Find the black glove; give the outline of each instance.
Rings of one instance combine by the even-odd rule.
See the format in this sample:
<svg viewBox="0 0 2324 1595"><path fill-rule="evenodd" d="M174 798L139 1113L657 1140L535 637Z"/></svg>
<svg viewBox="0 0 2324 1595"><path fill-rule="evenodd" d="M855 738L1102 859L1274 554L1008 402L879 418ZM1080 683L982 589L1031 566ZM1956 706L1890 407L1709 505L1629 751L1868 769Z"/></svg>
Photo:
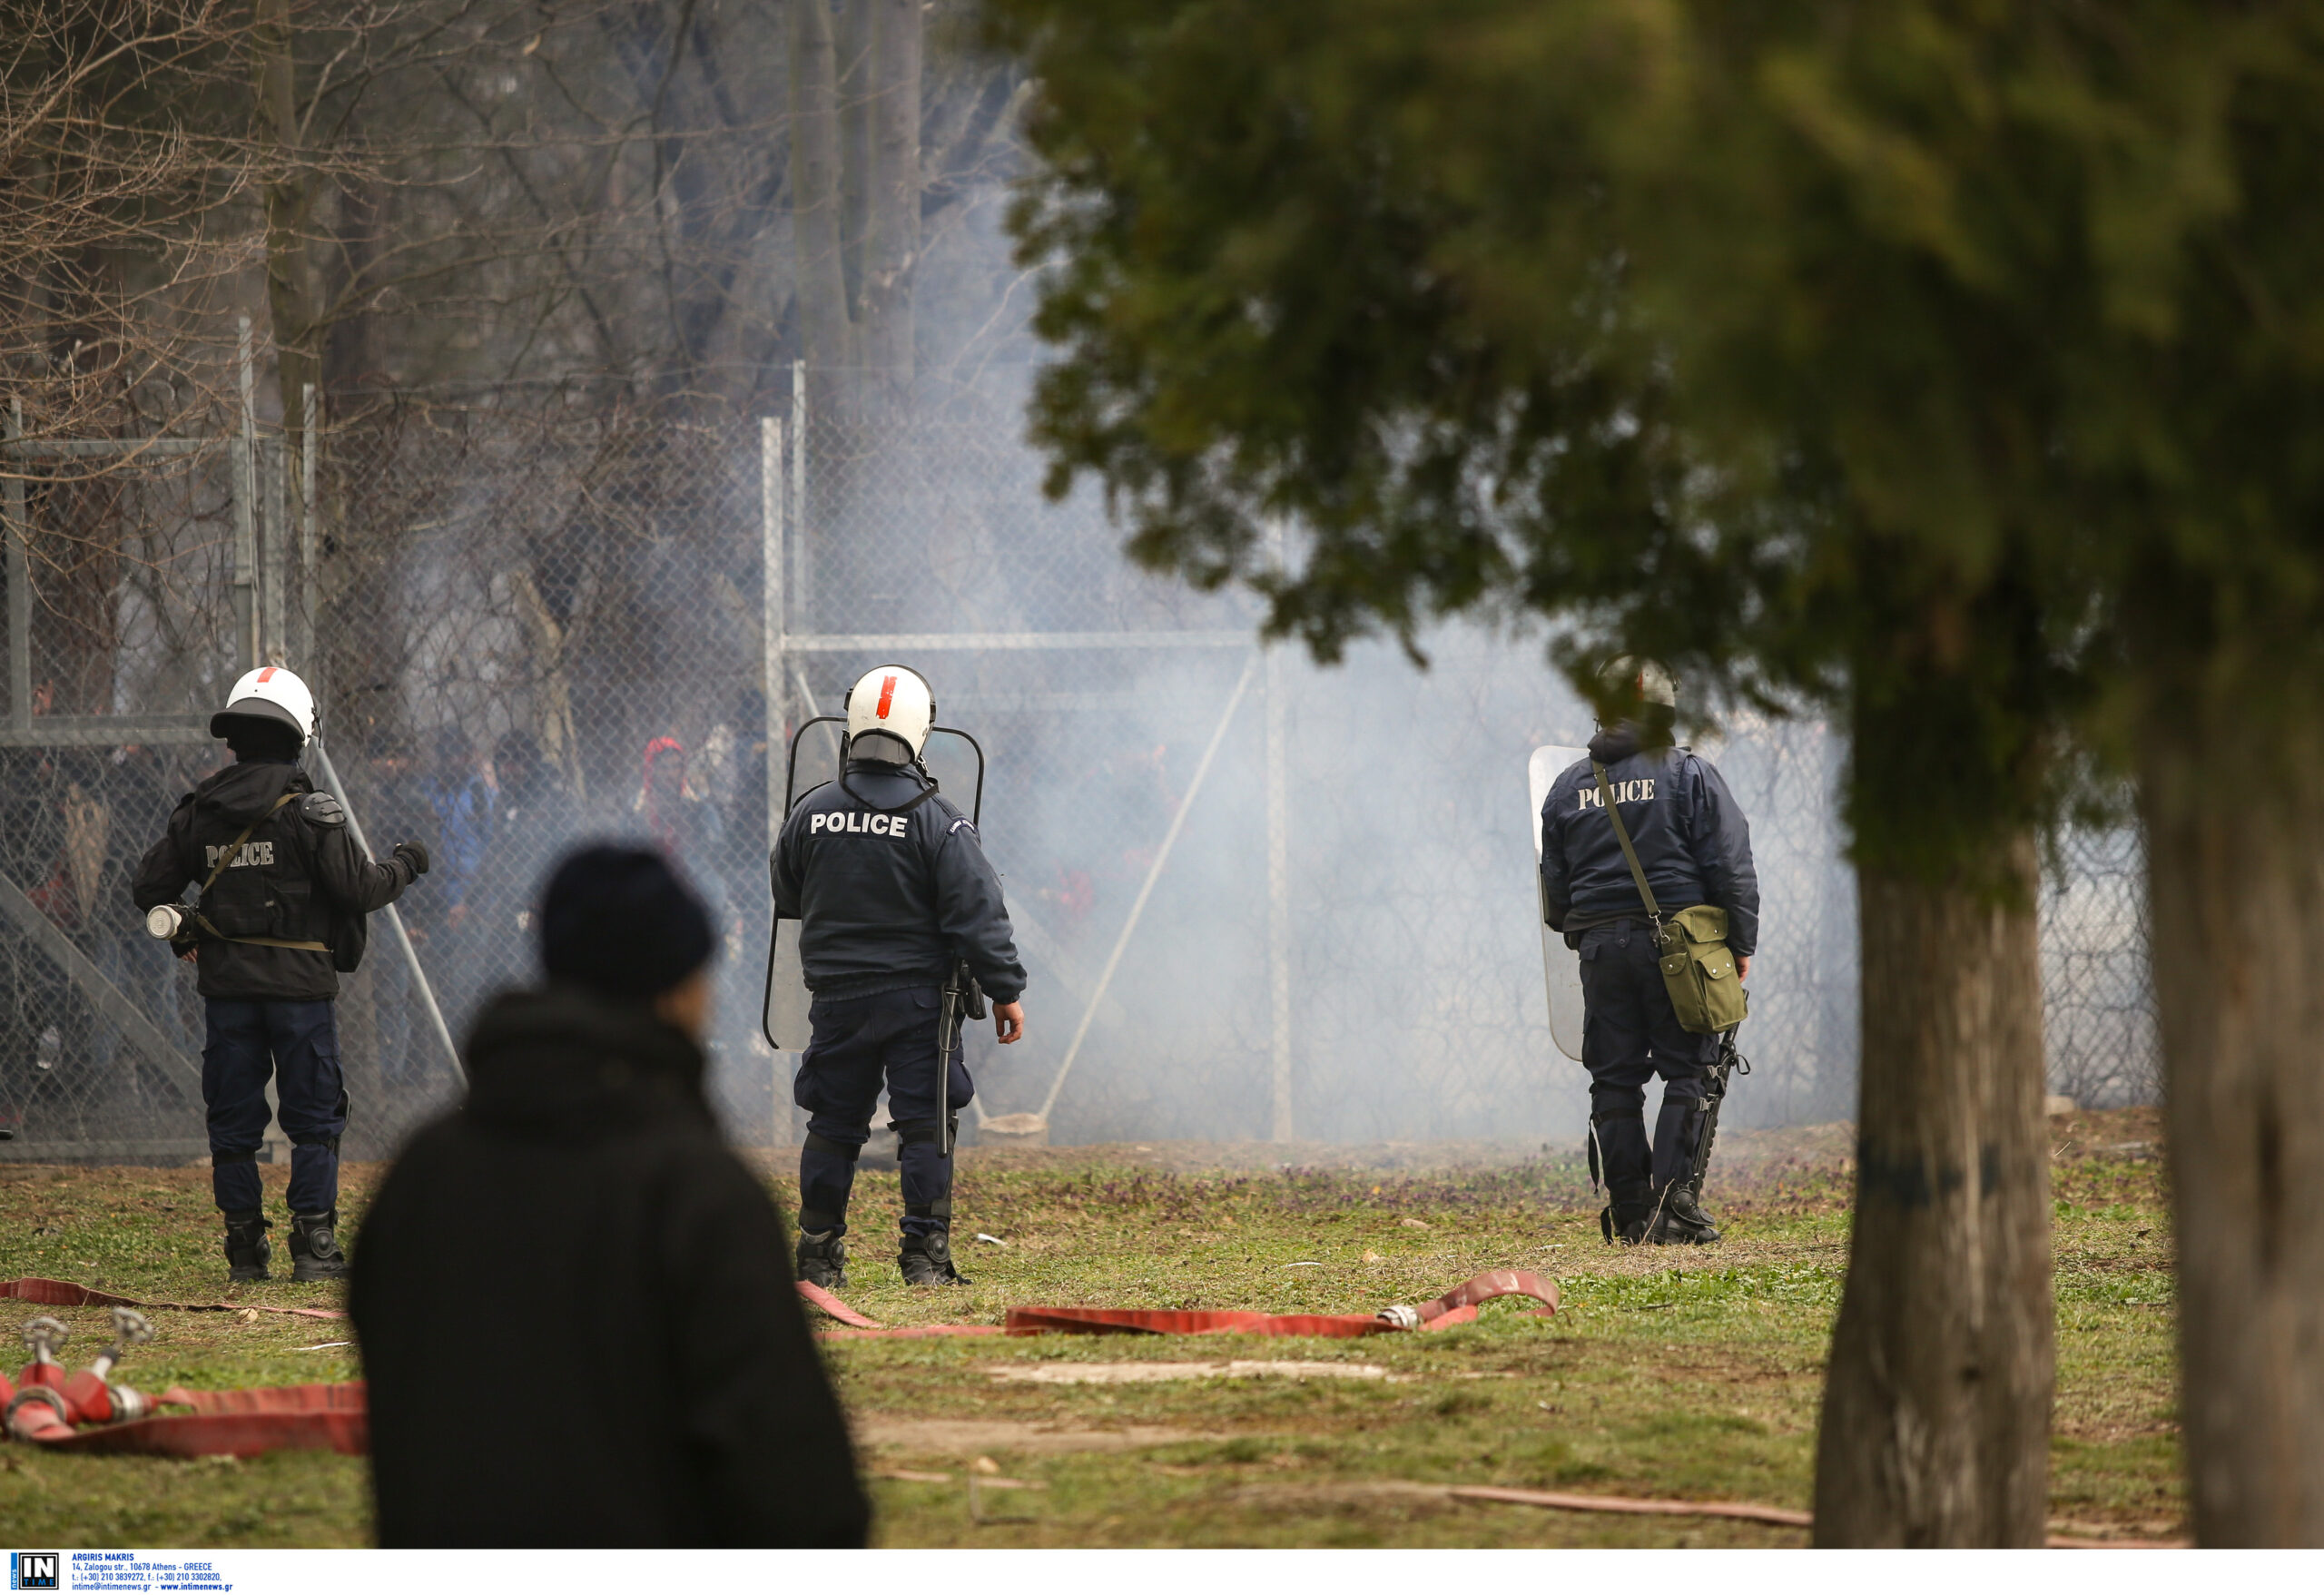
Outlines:
<svg viewBox="0 0 2324 1595"><path fill-rule="evenodd" d="M404 861L415 879L428 872L430 866L429 855L422 843L405 840L394 845L391 856Z"/></svg>

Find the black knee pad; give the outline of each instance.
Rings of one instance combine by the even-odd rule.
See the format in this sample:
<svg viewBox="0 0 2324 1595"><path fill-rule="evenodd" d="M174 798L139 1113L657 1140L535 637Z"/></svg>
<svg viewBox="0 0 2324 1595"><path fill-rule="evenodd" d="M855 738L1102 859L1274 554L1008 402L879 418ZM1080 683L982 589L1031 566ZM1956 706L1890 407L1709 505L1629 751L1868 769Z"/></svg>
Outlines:
<svg viewBox="0 0 2324 1595"><path fill-rule="evenodd" d="M239 1165L255 1165L258 1160L257 1150L241 1151L220 1151L213 1149L212 1156L212 1167L226 1167Z"/></svg>
<svg viewBox="0 0 2324 1595"><path fill-rule="evenodd" d="M1647 1092L1643 1086L1624 1087L1592 1083L1589 1093L1593 1117L1636 1114L1642 1114Z"/></svg>
<svg viewBox="0 0 2324 1595"><path fill-rule="evenodd" d="M837 1157L852 1166L857 1162L862 1151L862 1145L841 1142L810 1130L804 1137L804 1148Z"/></svg>
<svg viewBox="0 0 2324 1595"><path fill-rule="evenodd" d="M825 1235L838 1227L843 1216L803 1207L798 1214L798 1223L802 1235Z"/></svg>
<svg viewBox="0 0 2324 1595"><path fill-rule="evenodd" d="M329 1150L334 1157L339 1157L341 1138L337 1135L327 1137L292 1137L293 1147L317 1147Z"/></svg>
<svg viewBox="0 0 2324 1595"><path fill-rule="evenodd" d="M900 1147L919 1144L940 1144L940 1121L931 1118L908 1121L891 1121L890 1127L897 1136ZM950 1115L944 1127L951 1132L948 1138L956 1142L959 1115Z"/></svg>
<svg viewBox="0 0 2324 1595"><path fill-rule="evenodd" d="M940 1221L949 1226L952 1213L952 1204L949 1196L932 1203L925 1204L906 1204L904 1209L905 1217Z"/></svg>

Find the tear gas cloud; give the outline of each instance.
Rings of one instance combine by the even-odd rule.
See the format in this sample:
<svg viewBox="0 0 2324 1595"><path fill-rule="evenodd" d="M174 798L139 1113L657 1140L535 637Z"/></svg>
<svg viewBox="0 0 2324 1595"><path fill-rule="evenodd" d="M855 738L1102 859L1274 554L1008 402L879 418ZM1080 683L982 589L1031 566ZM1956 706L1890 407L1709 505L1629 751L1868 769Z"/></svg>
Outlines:
<svg viewBox="0 0 2324 1595"><path fill-rule="evenodd" d="M1021 394L1003 389L922 422L866 430L811 416L780 484L783 650L771 729L779 793L786 735L876 663L911 663L934 683L941 723L972 731L989 753L981 832L1004 881L1030 977L1029 1039L1008 1049L970 1041L983 1115L1047 1112L1051 1139L1576 1140L1586 1117L1585 1074L1551 1042L1542 987L1525 761L1534 745L1586 742L1591 715L1546 665L1540 637L1452 625L1426 638L1425 671L1385 644L1357 646L1341 667L1316 667L1294 645L1262 656L1247 598L1197 595L1131 568L1091 491L1049 505L1038 491L1042 463L1019 441ZM645 648L597 652L568 674L572 747L501 780L532 796L502 799L476 888L508 926L556 846L582 833L647 833L679 853L727 925L715 1065L722 1108L742 1140L789 1138L788 1065L756 1041L765 922L767 706L760 696L760 494L748 433L703 438L703 468L734 490L663 495L632 578L601 561L571 578L563 623L584 634L622 613ZM1820 723L1731 716L1706 743L1751 822L1765 913L1742 1048L1755 1069L1730 1098L1730 1124L1824 1120L1851 1113L1856 1058L1855 897L1833 800L1843 749ZM507 575L470 540L443 539L428 578L408 583L408 720L438 726L402 776L391 738L369 795L422 828L446 806L428 754L553 743L537 645ZM2086 1100L2136 1094L2147 1049L2135 904L2086 852L2068 852L2046 902L2054 1048ZM457 1024L516 964L443 922L441 903L419 908ZM973 763L940 737L931 762L954 800L969 806ZM836 743L817 730L801 741L800 789L831 774ZM1279 861L1270 852L1269 727L1280 771ZM506 484L471 518L507 527ZM382 1049L411 1023L382 1008Z"/></svg>

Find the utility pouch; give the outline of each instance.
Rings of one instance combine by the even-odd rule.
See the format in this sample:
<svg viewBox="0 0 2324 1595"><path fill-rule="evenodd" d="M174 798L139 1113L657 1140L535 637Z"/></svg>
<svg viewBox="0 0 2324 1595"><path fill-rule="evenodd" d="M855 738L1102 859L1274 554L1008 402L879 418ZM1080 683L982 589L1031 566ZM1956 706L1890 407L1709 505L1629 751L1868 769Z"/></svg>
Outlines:
<svg viewBox="0 0 2324 1595"><path fill-rule="evenodd" d="M339 973L350 974L358 970L368 948L368 915L354 913L343 917L334 916L331 944L333 967Z"/></svg>
<svg viewBox="0 0 2324 1595"><path fill-rule="evenodd" d="M1713 905L1691 905L1665 920L1650 889L1616 803L1604 768L1593 760L1591 766L1601 799L1651 923L1659 966L1681 1028L1690 1033L1711 1034L1733 1030L1748 1017L1748 1000L1728 940L1727 911Z"/></svg>

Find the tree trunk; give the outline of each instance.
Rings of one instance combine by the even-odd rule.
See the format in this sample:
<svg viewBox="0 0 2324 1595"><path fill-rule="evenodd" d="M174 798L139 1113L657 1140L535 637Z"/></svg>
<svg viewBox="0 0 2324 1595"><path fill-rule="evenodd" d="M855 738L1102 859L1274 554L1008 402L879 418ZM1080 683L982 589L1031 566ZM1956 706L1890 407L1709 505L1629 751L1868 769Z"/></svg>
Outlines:
<svg viewBox="0 0 2324 1595"><path fill-rule="evenodd" d="M872 108L873 103L874 9L869 0L856 0L846 5L839 24L837 90L841 146L842 237L844 281L850 307L857 305L864 274L864 247L870 231L871 178L874 164L872 140Z"/></svg>
<svg viewBox="0 0 2324 1595"><path fill-rule="evenodd" d="M307 452L317 446L307 431L307 393L311 387L320 394L324 314L311 241L318 183L311 167L303 160L297 100L295 40L289 0L256 0L256 117L261 143L271 145L272 171L264 188L267 287L282 434L282 495L261 512L270 537L284 542L278 558L265 560L269 582L286 577L288 591L269 600L268 618L280 615L281 634L264 637L264 655L277 658L297 640L311 644L311 627L296 618L302 606L310 622L318 612L311 601L295 604L293 595L308 594L318 575L304 566L297 511Z"/></svg>
<svg viewBox="0 0 2324 1595"><path fill-rule="evenodd" d="M860 326L864 359L874 384L890 405L908 399L914 378L914 282L920 250L921 81L924 25L921 0L872 0L874 29L871 139L872 158Z"/></svg>
<svg viewBox="0 0 2324 1595"><path fill-rule="evenodd" d="M315 183L310 170L300 161L296 93L296 67L289 0L257 0L255 94L260 140L270 148L272 169L264 188L267 245L266 277L285 432L296 435L305 386L320 380L319 339L322 317L310 250Z"/></svg>
<svg viewBox="0 0 2324 1595"><path fill-rule="evenodd" d="M2041 999L2034 901L2036 853L2030 835L2008 839L1988 870L1962 871L2019 885L2003 894L1859 864L1863 1056L1856 1203L1848 1275L1830 1355L1817 1452L1815 1541L1825 1546L2040 1546L2044 1537L2048 1427L2054 1363Z"/></svg>
<svg viewBox="0 0 2324 1595"><path fill-rule="evenodd" d="M2169 709L2150 718L2140 745L2141 805L2148 836L2152 956L2164 1055L2167 1131L2174 1194L2182 1374L2181 1414L2197 1539L2207 1547L2324 1545L2324 1234L2312 1191L2290 1188L2324 1167L2324 751L2309 726L2287 735L2257 721L2251 700L2186 689L2155 694Z"/></svg>
<svg viewBox="0 0 2324 1595"><path fill-rule="evenodd" d="M803 350L814 385L813 401L844 411L852 408L852 375L855 359L842 264L841 235L841 170L834 40L828 0L793 0L792 99L793 221Z"/></svg>

